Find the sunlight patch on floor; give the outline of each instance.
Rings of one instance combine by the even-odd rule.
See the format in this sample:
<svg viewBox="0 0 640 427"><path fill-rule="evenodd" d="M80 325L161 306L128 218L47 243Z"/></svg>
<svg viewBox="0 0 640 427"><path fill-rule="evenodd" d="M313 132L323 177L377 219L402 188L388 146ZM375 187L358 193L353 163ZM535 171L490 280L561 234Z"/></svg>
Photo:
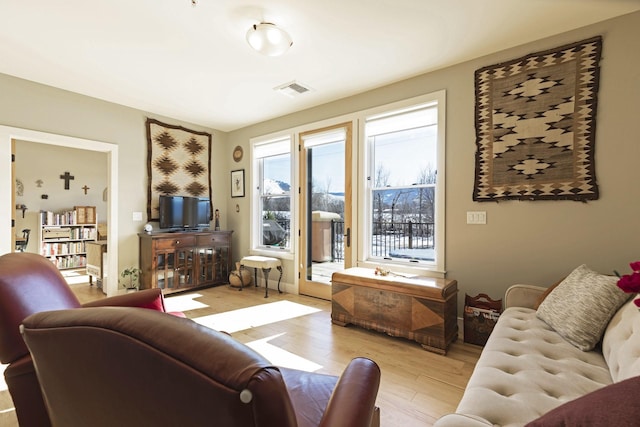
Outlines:
<svg viewBox="0 0 640 427"><path fill-rule="evenodd" d="M62 270L61 273L69 285L88 283L89 281L89 277L86 273L86 270Z"/></svg>
<svg viewBox="0 0 640 427"><path fill-rule="evenodd" d="M196 322L215 330L231 333L302 316L322 311L319 309L288 301L279 301L277 302L269 303L222 313L205 316L192 319Z"/></svg>
<svg viewBox="0 0 640 427"><path fill-rule="evenodd" d="M300 370L309 372L313 372L323 367L311 361L289 352L269 343L269 341L284 335L284 333L279 334L247 343L245 344L260 354L274 365L277 366Z"/></svg>
<svg viewBox="0 0 640 427"><path fill-rule="evenodd" d="M202 295L197 293L190 293L188 294L171 296L165 298L165 306L168 312L173 312L177 311L182 312L186 312L186 311L210 307L194 299L202 297Z"/></svg>

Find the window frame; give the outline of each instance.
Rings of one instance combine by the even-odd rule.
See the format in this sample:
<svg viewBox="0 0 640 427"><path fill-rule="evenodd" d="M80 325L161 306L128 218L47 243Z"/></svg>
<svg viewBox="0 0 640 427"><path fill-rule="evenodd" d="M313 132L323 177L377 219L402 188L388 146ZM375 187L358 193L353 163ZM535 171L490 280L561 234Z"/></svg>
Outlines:
<svg viewBox="0 0 640 427"><path fill-rule="evenodd" d="M358 202L359 210L362 214L358 232L359 249L357 258L359 266L374 268L382 265L395 271L444 277L445 271L445 190L446 106L446 91L442 90L428 94L362 111L360 115L358 156L359 154L360 185ZM408 111L431 105L437 105L436 136L436 172L434 217L435 239L435 261L421 261L397 259L389 259L371 256L371 246L370 239L372 232L373 204L373 181L366 178L375 175L375 167L366 129L367 120L373 117L395 114L404 110Z"/></svg>
<svg viewBox="0 0 640 427"><path fill-rule="evenodd" d="M295 168L294 163L295 159L293 147L294 142L293 133L287 132L250 139L250 158L252 171L251 175L250 208L250 253L255 255L276 256L280 258L293 259L293 254L295 250L295 241L293 233L297 225L295 219L296 211L294 203L294 191L295 185L293 172ZM262 241L262 201L264 197L262 191L264 167L262 159L283 154L289 154L290 160L289 182L290 186L289 193L284 195L289 197L290 215L289 247L280 247L264 245ZM260 151L264 149L268 151L267 146L286 143L288 150L279 148L271 155L259 155Z"/></svg>
<svg viewBox="0 0 640 427"><path fill-rule="evenodd" d="M333 125L347 121L354 121L354 162L352 166L353 206L360 214L352 217L353 243L356 248L354 266L374 268L380 266L385 266L396 272L436 277L445 277L445 240L445 193L446 105L446 90L439 90L431 93L328 119L306 124L250 139L251 184L250 217L250 254L274 256L295 261L298 243L297 232L300 220L297 216L298 191L299 155L296 146L299 134L304 131ZM437 103L437 124L436 187L434 216L435 220L435 262L422 261L417 263L406 260L386 260L372 259L368 256L370 224L369 218L373 218L367 181L369 156L365 126L368 117L390 113L396 110L407 109L430 103ZM260 236L255 232L260 229L261 213L256 199L261 176L254 153L254 146L288 138L290 142L291 172L290 207L291 211L290 234L290 247L286 249L264 247L260 245ZM299 274L298 269L294 262L295 275Z"/></svg>

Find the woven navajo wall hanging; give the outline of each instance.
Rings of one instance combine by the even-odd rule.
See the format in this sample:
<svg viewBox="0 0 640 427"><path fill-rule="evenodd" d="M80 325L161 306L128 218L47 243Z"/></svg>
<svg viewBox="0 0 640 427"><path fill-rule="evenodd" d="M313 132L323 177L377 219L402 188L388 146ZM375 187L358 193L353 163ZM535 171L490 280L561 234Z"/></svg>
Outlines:
<svg viewBox="0 0 640 427"><path fill-rule="evenodd" d="M147 165L148 173L148 200L147 207L148 221L157 221L159 217L158 205L160 195L174 195L198 197L212 197L211 184L211 149L212 137L209 133L190 130L180 126L169 125L153 119L146 119L148 150Z"/></svg>
<svg viewBox="0 0 640 427"><path fill-rule="evenodd" d="M594 159L599 63L601 57L602 37L593 38L539 53L535 53L507 62L482 68L475 72L475 85L476 166L473 201L495 201L511 199L526 200L595 200L599 196L595 173Z"/></svg>

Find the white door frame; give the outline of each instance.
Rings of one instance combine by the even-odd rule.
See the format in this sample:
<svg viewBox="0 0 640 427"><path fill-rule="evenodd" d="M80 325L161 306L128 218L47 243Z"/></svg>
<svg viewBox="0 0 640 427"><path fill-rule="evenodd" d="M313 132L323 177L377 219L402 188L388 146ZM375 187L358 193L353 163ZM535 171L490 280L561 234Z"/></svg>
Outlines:
<svg viewBox="0 0 640 427"><path fill-rule="evenodd" d="M5 190L0 193L0 224L6 224L0 227L0 254L11 253L11 234L13 230L11 226L12 211L11 192L12 187L11 160L11 140L18 140L86 150L100 152L107 154L108 189L107 218L109 229L107 240L109 256L108 260L106 283L102 285L108 296L116 295L118 287L118 220L117 216L118 208L118 146L115 144L79 138L0 125L0 183L5 182L2 186Z"/></svg>

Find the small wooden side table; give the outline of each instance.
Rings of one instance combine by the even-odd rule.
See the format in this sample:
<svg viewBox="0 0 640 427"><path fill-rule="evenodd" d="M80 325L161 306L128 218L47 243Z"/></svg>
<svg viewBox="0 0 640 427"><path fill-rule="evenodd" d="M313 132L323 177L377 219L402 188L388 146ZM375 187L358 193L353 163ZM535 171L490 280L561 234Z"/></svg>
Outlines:
<svg viewBox="0 0 640 427"><path fill-rule="evenodd" d="M457 281L453 280L422 277L413 277L409 278L392 274L385 276L375 275L375 270L364 268L350 268L332 275L332 323L342 326L350 324L386 333L391 336L402 337L418 342L427 350L445 355L450 344L456 340L458 332L457 317Z"/></svg>

